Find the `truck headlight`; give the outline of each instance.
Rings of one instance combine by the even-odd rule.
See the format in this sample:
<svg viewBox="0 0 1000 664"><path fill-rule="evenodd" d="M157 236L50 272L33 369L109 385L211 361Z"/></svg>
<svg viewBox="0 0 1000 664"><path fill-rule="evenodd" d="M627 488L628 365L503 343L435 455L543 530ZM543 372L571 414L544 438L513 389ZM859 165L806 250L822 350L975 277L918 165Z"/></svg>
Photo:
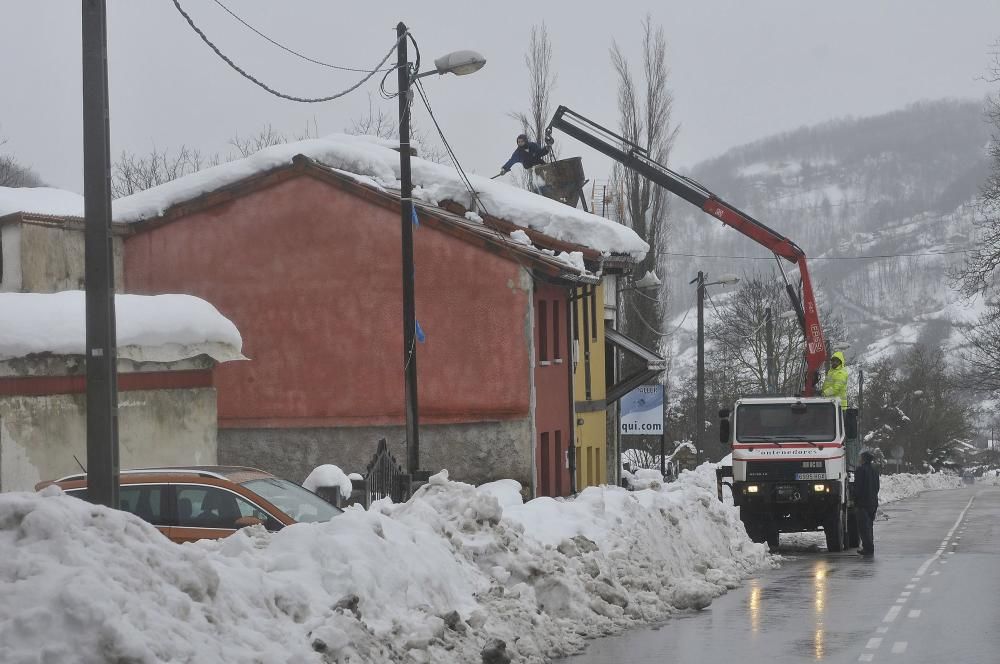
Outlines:
<svg viewBox="0 0 1000 664"><path fill-rule="evenodd" d="M813 488L815 492L823 492L827 490L827 487L823 484L814 484Z"/></svg>
<svg viewBox="0 0 1000 664"><path fill-rule="evenodd" d="M759 489L760 488L756 485L751 485L747 486L747 492L750 493L757 493Z"/></svg>

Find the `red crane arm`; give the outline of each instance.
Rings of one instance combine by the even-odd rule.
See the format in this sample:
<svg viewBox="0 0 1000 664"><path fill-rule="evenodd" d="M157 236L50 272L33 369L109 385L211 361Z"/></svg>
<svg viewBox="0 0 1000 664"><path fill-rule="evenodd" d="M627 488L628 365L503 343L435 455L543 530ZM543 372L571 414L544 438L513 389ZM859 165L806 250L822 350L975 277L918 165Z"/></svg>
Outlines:
<svg viewBox="0 0 1000 664"><path fill-rule="evenodd" d="M546 131L546 139L550 140L552 128L557 128L703 210L774 253L798 266L801 280L801 297L786 279L786 289L797 314L805 339L805 354L806 372L803 395L813 397L817 388L819 368L826 362L826 349L812 285L806 262L805 253L792 241L750 216L723 201L697 182L673 171L653 159L646 150L621 136L563 106L559 106Z"/></svg>

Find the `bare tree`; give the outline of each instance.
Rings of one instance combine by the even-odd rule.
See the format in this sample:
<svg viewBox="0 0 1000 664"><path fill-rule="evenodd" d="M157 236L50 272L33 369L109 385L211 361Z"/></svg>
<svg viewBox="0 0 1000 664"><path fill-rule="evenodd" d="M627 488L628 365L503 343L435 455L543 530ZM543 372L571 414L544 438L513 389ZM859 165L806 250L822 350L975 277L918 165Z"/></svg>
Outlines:
<svg viewBox="0 0 1000 664"><path fill-rule="evenodd" d="M801 390L804 376L804 339L798 320L794 318L782 318L778 313L789 309L786 292L783 285L774 274L744 275L738 290L718 305L710 296L708 304L714 319L707 327L706 335L711 344L706 363L719 367L725 367L729 374L730 387L736 394L763 393L768 391L768 366L769 348L773 353L778 392L782 394L794 394ZM845 328L841 318L825 312L823 319L825 336L832 340L846 338ZM772 310L772 337L767 336L766 309Z"/></svg>
<svg viewBox="0 0 1000 664"><path fill-rule="evenodd" d="M614 42L610 52L611 62L618 79L619 131L624 138L641 147L657 162L667 164L679 128L672 124L673 95L668 87L669 71L666 60L666 41L662 26L654 26L651 15L647 14L642 23L642 64L639 80L618 44ZM635 172L617 164L612 172L612 191L621 192L623 215L620 221L630 227L649 244L650 250L645 259L636 266L635 273L640 277L647 272L663 273L662 255L668 232L666 191ZM659 331L662 327L667 296L666 287L661 286L658 298L634 291L624 293L623 322L626 333L650 348L660 348L663 335Z"/></svg>
<svg viewBox="0 0 1000 664"><path fill-rule="evenodd" d="M141 156L125 151L112 166L111 184L112 194L115 198L126 196L160 185L199 170L203 167L220 163L217 154L208 160L197 150L183 145L173 153L168 149L160 150L154 146L147 155Z"/></svg>
<svg viewBox="0 0 1000 664"><path fill-rule="evenodd" d="M0 151L0 186L7 187L32 187L41 186L43 183L40 177L31 169L19 163L13 155ZM0 150L7 143L7 139L0 139Z"/></svg>
<svg viewBox="0 0 1000 664"><path fill-rule="evenodd" d="M353 120L351 126L344 131L349 134L374 136L388 140L398 140L399 136L398 127L398 118L394 115L387 114L382 108L375 105L370 95L367 114ZM450 158L445 150L439 145L431 141L426 134L413 120L411 114L410 127L411 143L416 144L419 158L437 163L444 164L449 162Z"/></svg>
<svg viewBox="0 0 1000 664"><path fill-rule="evenodd" d="M995 285L995 273L1000 264L1000 92L986 99L986 115L993 128L992 137L987 149L992 171L980 190L980 195L977 201L977 218L975 222L978 232L976 248L969 253L963 270L958 274L963 292L968 295L983 292L988 288ZM1000 83L1000 40L994 46L992 61L985 78L989 83Z"/></svg>
<svg viewBox="0 0 1000 664"><path fill-rule="evenodd" d="M529 86L528 111L514 111L508 114L521 125L522 132L528 135L531 140L541 141L552 111L551 94L557 84L557 77L552 68L553 50L545 22L531 28L528 49L524 56L524 61L528 72Z"/></svg>

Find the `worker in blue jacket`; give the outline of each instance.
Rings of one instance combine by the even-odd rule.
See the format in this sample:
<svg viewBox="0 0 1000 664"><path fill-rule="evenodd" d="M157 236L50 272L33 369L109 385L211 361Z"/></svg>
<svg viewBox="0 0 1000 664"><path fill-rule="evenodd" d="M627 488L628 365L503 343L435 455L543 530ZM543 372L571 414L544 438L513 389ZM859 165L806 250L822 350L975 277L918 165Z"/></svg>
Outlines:
<svg viewBox="0 0 1000 664"><path fill-rule="evenodd" d="M517 147L514 151L511 157L501 168L501 175L507 173L515 163L521 163L523 167L527 170L544 163L543 157L550 153L550 145L541 146L537 143L529 141L526 134L521 134L517 136Z"/></svg>

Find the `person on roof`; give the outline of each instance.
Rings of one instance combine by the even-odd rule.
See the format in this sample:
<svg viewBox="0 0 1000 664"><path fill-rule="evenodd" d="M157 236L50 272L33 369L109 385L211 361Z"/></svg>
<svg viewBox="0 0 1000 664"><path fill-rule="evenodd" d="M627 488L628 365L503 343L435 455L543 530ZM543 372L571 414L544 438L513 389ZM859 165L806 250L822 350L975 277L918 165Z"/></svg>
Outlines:
<svg viewBox="0 0 1000 664"><path fill-rule="evenodd" d="M543 157L550 153L550 145L542 147L537 143L529 141L527 135L523 133L517 136L517 147L510 158L501 168L501 174L506 174L512 167L516 163L521 163L526 170L534 167L543 163Z"/></svg>
<svg viewBox="0 0 1000 664"><path fill-rule="evenodd" d="M830 368L827 372L823 384L821 393L823 397L840 397L841 407L846 409L848 405L847 389L848 383L848 372L845 364L843 352L837 351L832 355Z"/></svg>

